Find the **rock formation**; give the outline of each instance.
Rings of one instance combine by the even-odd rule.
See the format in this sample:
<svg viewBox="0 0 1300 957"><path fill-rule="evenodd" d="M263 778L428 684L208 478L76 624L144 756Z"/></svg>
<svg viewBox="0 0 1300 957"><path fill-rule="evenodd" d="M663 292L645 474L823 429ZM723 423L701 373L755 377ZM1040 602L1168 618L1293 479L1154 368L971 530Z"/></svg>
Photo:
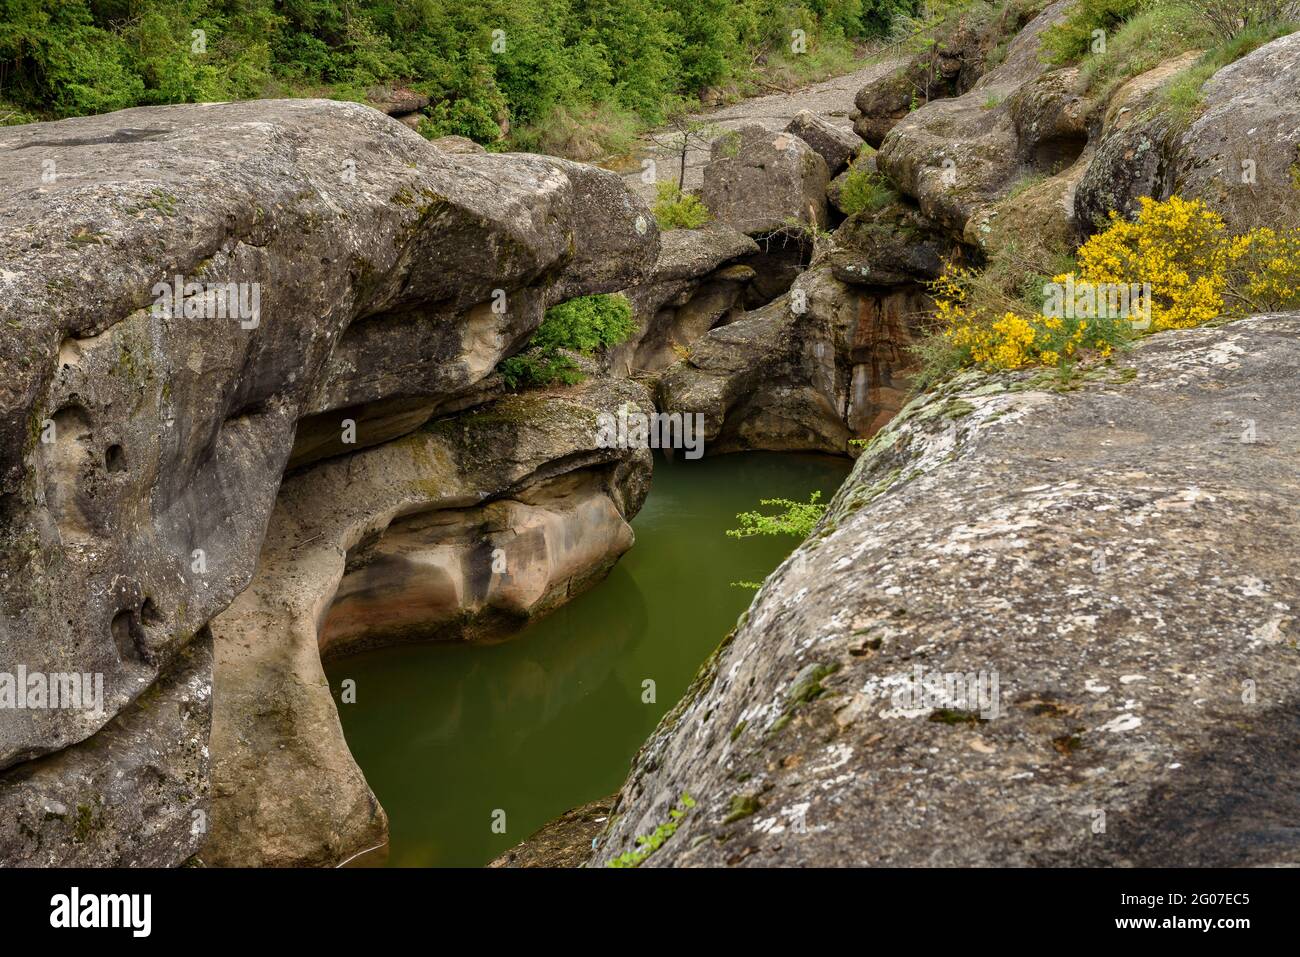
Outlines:
<svg viewBox="0 0 1300 957"><path fill-rule="evenodd" d="M1074 200L1078 219L1092 225L1110 209L1132 214L1139 196L1149 195L1161 200L1173 194L1205 199L1234 230L1245 231L1257 225L1273 226L1296 215L1296 169L1300 159L1300 73L1293 67L1300 55L1300 34L1293 33L1267 44L1217 72L1203 85L1204 107L1185 130L1174 126L1166 114L1150 108L1160 85L1195 59L1189 55L1166 64L1129 82L1107 109L1098 155L1080 185Z"/></svg>
<svg viewBox="0 0 1300 957"><path fill-rule="evenodd" d="M499 639L595 583L633 542L627 520L638 511L649 487L650 451L594 448L595 416L621 406L650 409L645 390L626 382L594 380L575 392L507 397L460 416L438 420L399 439L345 458L334 458L288 476L281 487L253 582L212 624L216 644L212 833L202 857L210 864L246 866L334 864L385 842L384 815L349 752L321 666L322 657L402 641Z"/></svg>
<svg viewBox="0 0 1300 957"><path fill-rule="evenodd" d="M354 104L300 100L149 108L1 130L0 275L5 335L0 342L0 597L4 663L43 673L83 672L103 675L104 709L4 710L0 726L0 817L18 822L1 833L0 859L64 863L180 863L204 842L207 753L190 745L206 737L211 623L252 582L285 467L378 445L485 398L482 384L500 359L522 346L552 302L633 285L655 260L659 238L648 209L612 173L534 155L447 154L376 111ZM85 782L102 773L103 754L138 750L139 774L121 776L96 805ZM492 490L462 487L463 507L486 504ZM157 697L183 702L184 715L151 706ZM141 806L149 809L149 837L139 839ZM307 445L293 452L299 422ZM301 639L288 631L262 641ZM577 569L555 569L567 581Z"/></svg>
<svg viewBox="0 0 1300 957"><path fill-rule="evenodd" d="M930 37L931 42L899 69L880 76L860 89L855 98L854 129L870 146L879 148L889 132L897 123L919 107L934 101L962 95L972 89L986 71L990 57L998 51L999 44L1016 35L1046 5L1040 0L1021 0L1004 8L992 22L984 18L987 10L979 8L958 17L950 28Z"/></svg>
<svg viewBox="0 0 1300 957"><path fill-rule="evenodd" d="M690 690L639 754L593 862L603 865L663 821L684 792L697 801L673 837L642 866L727 865L1269 865L1295 862L1296 769L1292 745L1296 730L1300 585L1293 558L1300 546L1300 486L1294 466L1300 418L1290 389L1300 360L1300 315L1259 317L1216 328L1161 334L1067 392L1054 389L1054 372L968 373L938 392L918 397L877 436L811 536L770 578Z"/></svg>
<svg viewBox="0 0 1300 957"><path fill-rule="evenodd" d="M784 129L806 143L825 161L830 176L834 177L846 168L863 145L861 138L849 131L836 126L827 120L807 110L798 113Z"/></svg>
<svg viewBox="0 0 1300 957"><path fill-rule="evenodd" d="M711 160L704 173L703 201L717 219L751 236L765 235L796 225L825 227L827 219L825 191L830 178L826 162L810 145L791 133L773 133L756 123L719 136L712 145Z"/></svg>
<svg viewBox="0 0 1300 957"><path fill-rule="evenodd" d="M642 284L626 291L638 321L636 333L626 342L610 351L610 365L619 374L656 373L677 361L683 349L715 326L726 323L744 311L745 292L756 271L742 261L759 255L759 246L752 239L724 224L713 224L706 228L673 230L662 233L660 253L650 277Z"/></svg>
<svg viewBox="0 0 1300 957"><path fill-rule="evenodd" d="M122 865L334 865L385 841L386 817L346 746L321 659L399 641L498 641L599 580L632 543L630 523L649 489L650 453L599 446L596 417L623 407L703 414L708 454L755 449L862 454L815 533L774 575L637 759L592 861L604 864L664 821L686 791L698 802L650 864L1273 864L1293 862L1296 579L1297 410L1289 394L1300 316L1267 316L1149 339L1131 354L1065 382L1053 372L967 373L907 402L932 281L950 260L977 265L1027 245L1063 251L1144 195L1202 197L1239 229L1296 215L1293 172L1300 159L1300 33L1268 43L1205 83L1203 110L1184 126L1154 107L1191 54L1098 93L1077 67L1050 68L1041 37L1072 5L1024 0L997 23L969 21L858 95L857 130L879 153L810 112L778 133L753 124L714 140L701 194L716 222L660 235L648 208L611 172L541 156L492 154L457 136L431 142L361 104L300 100L156 107L0 131L0 676L39 674L45 688L103 687L102 707L0 707L0 863ZM506 395L498 364L524 347L551 304L617 290L630 298L638 329L624 345L582 361L584 384ZM577 811L546 834L546 860L582 861L605 804ZM844 188L854 158L875 192L849 205ZM392 112L420 109L417 99L393 96ZM543 859L525 847L504 862Z"/></svg>

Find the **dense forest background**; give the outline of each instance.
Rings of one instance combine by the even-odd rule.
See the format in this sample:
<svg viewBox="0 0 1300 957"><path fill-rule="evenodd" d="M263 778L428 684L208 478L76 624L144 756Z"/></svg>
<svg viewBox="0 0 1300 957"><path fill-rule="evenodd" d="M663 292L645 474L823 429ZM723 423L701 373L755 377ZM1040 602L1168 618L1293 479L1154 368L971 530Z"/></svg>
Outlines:
<svg viewBox="0 0 1300 957"><path fill-rule="evenodd" d="M704 90L740 91L784 70L804 79L845 67L856 44L888 33L897 18L914 12L919 0L0 0L0 122L13 123L110 111L136 105L306 95L373 100L384 87L406 86L433 99L423 131L432 136L456 132L486 143L509 140L514 148L545 146L541 141L592 128L610 135L660 121ZM804 31L806 49L791 49L795 30Z"/></svg>

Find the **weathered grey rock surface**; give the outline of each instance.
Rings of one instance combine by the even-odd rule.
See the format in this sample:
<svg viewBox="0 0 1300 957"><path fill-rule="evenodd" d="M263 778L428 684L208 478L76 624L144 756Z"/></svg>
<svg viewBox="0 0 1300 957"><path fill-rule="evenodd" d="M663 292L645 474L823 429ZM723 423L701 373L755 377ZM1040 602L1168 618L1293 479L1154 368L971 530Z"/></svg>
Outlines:
<svg viewBox="0 0 1300 957"><path fill-rule="evenodd" d="M614 798L604 798L572 809L544 826L515 847L491 862L488 866L494 868L581 867L590 855L592 844L608 823Z"/></svg>
<svg viewBox="0 0 1300 957"><path fill-rule="evenodd" d="M878 435L812 535L769 579L688 694L639 754L594 861L603 864L661 823L684 791L698 801L669 842L643 865L1267 865L1300 863L1295 827L1300 779L1295 760L1300 670L1300 474L1300 410L1293 385L1300 362L1300 315L1290 314L1158 335L1061 393L1054 373L965 374L937 393L918 398ZM982 703L941 678L982 673L998 684ZM941 681L926 697L913 696L916 675Z"/></svg>
<svg viewBox="0 0 1300 957"><path fill-rule="evenodd" d="M1106 128L1097 157L1074 199L1080 218L1094 220L1111 208L1130 214L1143 194L1162 200L1173 194L1206 200L1236 232L1293 220L1300 214L1295 172L1300 153L1300 32L1272 41L1214 74L1202 87L1204 104L1188 128L1177 127L1155 99L1160 84L1195 58L1189 55L1131 81L1124 100L1108 110Z"/></svg>
<svg viewBox="0 0 1300 957"><path fill-rule="evenodd" d="M827 166L829 175L833 177L845 169L864 144L861 137L832 123L828 120L807 110L802 110L785 126L785 131L801 139L823 158Z"/></svg>
<svg viewBox="0 0 1300 957"><path fill-rule="evenodd" d="M212 705L212 645L206 630L177 654L169 669L137 700L125 708L89 740L15 767L0 777L0 859L5 866L170 867L188 859L201 848L209 827L209 739Z"/></svg>
<svg viewBox="0 0 1300 957"><path fill-rule="evenodd" d="M1137 213L1140 196L1166 198L1174 188L1170 142L1177 134L1168 112L1157 109L1165 83L1195 62L1199 54L1192 52L1167 62L1128 81L1117 90L1098 119L1100 137L1095 155L1078 184L1073 200L1075 217L1084 231L1092 232L1104 227L1113 211L1129 218Z"/></svg>
<svg viewBox="0 0 1300 957"><path fill-rule="evenodd" d="M825 227L827 219L826 190L830 177L825 160L804 141L787 132L773 133L758 124L751 124L718 137L712 144L710 164L705 168L701 199L717 219L748 235L760 235L799 225Z"/></svg>
<svg viewBox="0 0 1300 957"><path fill-rule="evenodd" d="M447 154L379 112L352 103L294 100L149 108L0 130L0 324L0 576L1 668L104 674L105 710L0 710L0 769L84 742L156 686L190 644L209 642L206 624L249 584L300 418L311 417L318 435L360 420L384 423L371 435L360 426L353 449L393 438L438 412L470 403L495 364L529 337L549 304L581 294L617 291L643 278L656 258L659 235L647 208L610 172L533 155ZM200 284L237 284L251 310L239 318L201 318L180 308L155 314L156 284L177 277ZM24 774L24 790L0 789L24 808L48 775L52 797L74 763L91 776L101 763L93 747L65 751L58 772L39 766L7 772L0 783ZM64 845L68 859L107 862L136 853L115 838L133 826L126 816L88 834L95 848ZM175 723L146 713L131 728L138 747L174 748ZM33 841L53 861L63 825L49 824L19 848L0 844L0 860L25 853ZM168 799L202 802L207 781L177 773L191 790ZM415 400L403 413L363 414L369 405ZM220 292L207 288L194 300L213 310ZM336 452L325 443L307 458Z"/></svg>

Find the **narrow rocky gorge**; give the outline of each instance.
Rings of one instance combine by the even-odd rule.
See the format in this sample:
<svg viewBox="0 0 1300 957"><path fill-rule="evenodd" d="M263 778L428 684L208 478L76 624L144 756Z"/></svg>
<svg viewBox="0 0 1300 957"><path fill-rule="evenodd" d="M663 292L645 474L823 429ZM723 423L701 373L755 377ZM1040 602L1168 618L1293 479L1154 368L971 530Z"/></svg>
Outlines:
<svg viewBox="0 0 1300 957"><path fill-rule="evenodd" d="M1280 314L1154 336L1065 389L1046 372L967 372L915 395L916 344L932 321L931 283L952 263L981 266L1024 237L1077 243L1143 196L1201 198L1243 230L1297 203L1289 172L1300 157L1300 33L1279 38L1216 73L1196 122L1178 128L1151 107L1186 56L1094 95L1074 67L1052 68L1041 57L1042 35L1073 3L1018 3L994 26L959 23L927 53L874 67L850 117L799 112L719 131L692 184L713 218L703 228L660 230L646 198L615 172L535 154L494 154L453 136L430 142L380 110L317 99L152 107L0 130L0 670L104 675L103 709L0 711L0 864L336 866L387 841L387 816L349 750L321 661L404 642L500 642L599 582L635 542L631 524L653 484L651 451L597 442L598 417L630 410L702 417L705 455L754 450L852 454L857 465L809 539L778 569L641 751L616 799L573 812L502 863L607 865L693 800L678 829L645 865L1294 864L1297 603L1300 317ZM498 367L525 348L551 306L602 292L626 295L636 328L623 344L577 361L583 381L515 391ZM997 675L988 716L898 699L915 671ZM843 193L863 170L885 185L875 203L849 207ZM1242 419L1258 420L1261 442L1234 442ZM228 287L247 310L213 315Z"/></svg>

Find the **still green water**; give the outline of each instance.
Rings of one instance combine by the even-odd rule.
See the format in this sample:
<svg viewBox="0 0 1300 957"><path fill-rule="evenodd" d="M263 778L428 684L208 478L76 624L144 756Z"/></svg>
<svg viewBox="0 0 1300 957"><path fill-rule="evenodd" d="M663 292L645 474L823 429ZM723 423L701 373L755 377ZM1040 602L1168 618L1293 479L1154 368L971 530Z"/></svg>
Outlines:
<svg viewBox="0 0 1300 957"><path fill-rule="evenodd" d="M809 455L747 453L687 462L656 459L652 491L633 523L637 541L603 582L505 643L489 646L453 645L402 646L333 662L326 670L337 702L342 679L356 679L357 702L338 705L349 747L390 818L389 866L482 866L567 809L613 793L622 785L633 756L664 714L678 701L701 665L748 605L754 592L729 583L763 578L795 547L794 539L765 537L740 540L725 536L739 512L756 508L760 498L805 499L817 489L826 501L848 473L849 460ZM505 811L506 833L493 833L493 813ZM643 703L643 681L654 681L655 702Z"/></svg>

